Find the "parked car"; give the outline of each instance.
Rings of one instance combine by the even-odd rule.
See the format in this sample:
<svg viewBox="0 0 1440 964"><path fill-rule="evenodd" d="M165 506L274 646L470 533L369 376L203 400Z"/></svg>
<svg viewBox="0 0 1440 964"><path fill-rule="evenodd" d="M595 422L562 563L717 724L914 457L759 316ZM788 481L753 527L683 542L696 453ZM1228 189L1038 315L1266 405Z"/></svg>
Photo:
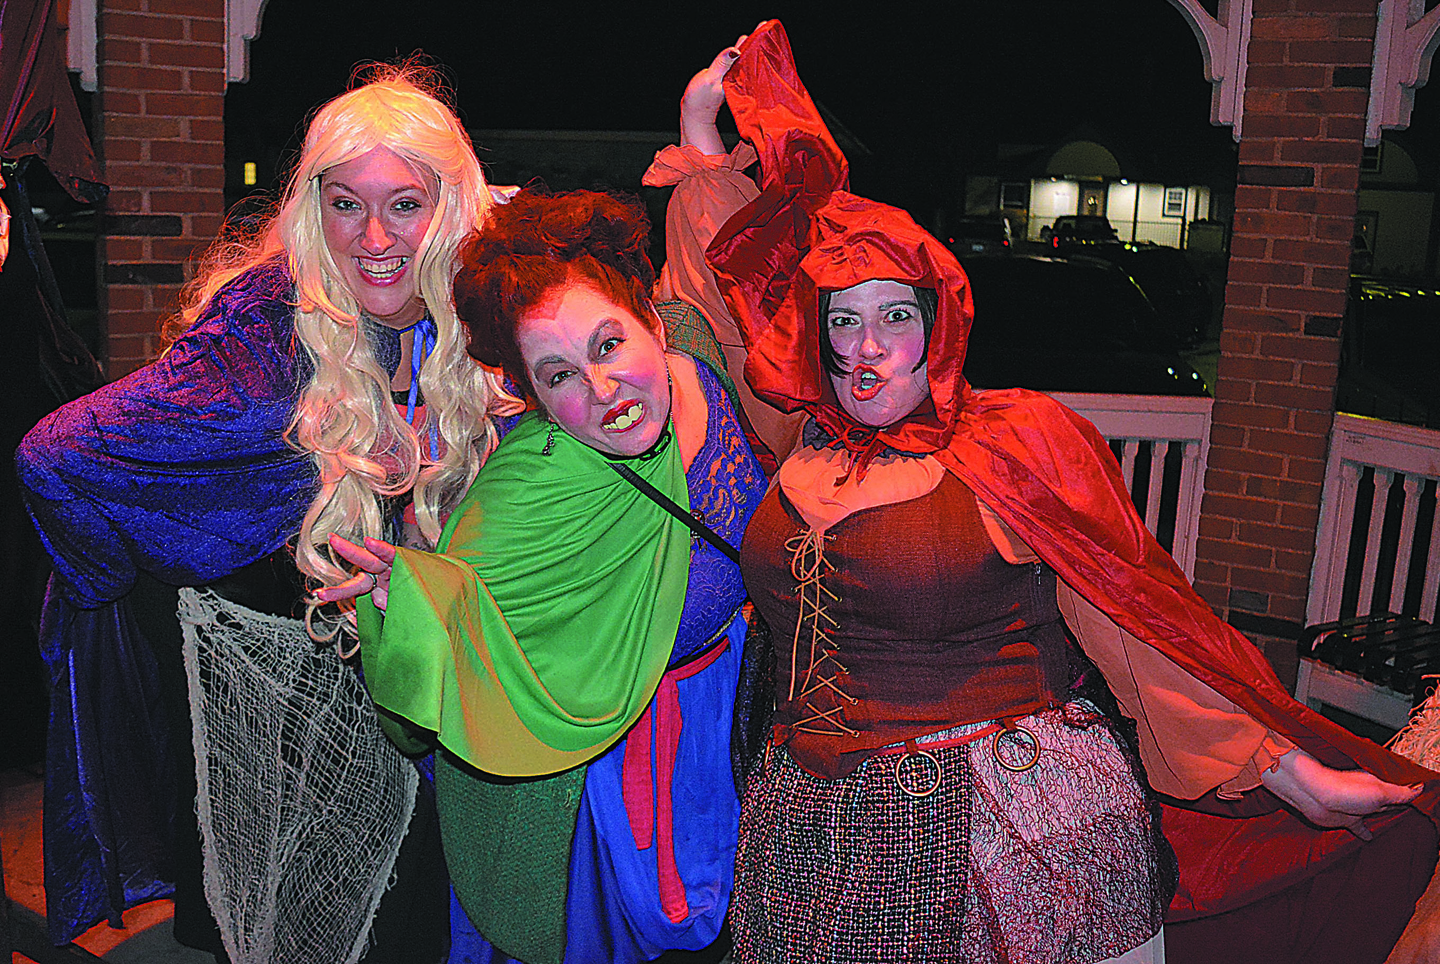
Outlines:
<svg viewBox="0 0 1440 964"><path fill-rule="evenodd" d="M1059 255L1092 245L1118 241L1118 233L1105 217L1093 215L1068 215L1058 217L1053 225L1042 227L1040 234L1040 241Z"/></svg>
<svg viewBox="0 0 1440 964"><path fill-rule="evenodd" d="M1209 395L1204 379L1177 354L1174 340L1146 297L1121 269L1098 261L1023 257L971 257L962 262L971 283L975 314L964 371L971 384L983 388L1023 387L1048 391L1197 396Z"/></svg>
<svg viewBox="0 0 1440 964"><path fill-rule="evenodd" d="M1097 258L1118 266L1128 274L1145 294L1179 343L1184 346L1193 346L1206 336L1213 312L1213 300L1208 280L1196 271L1182 250L1149 242L1139 243L1110 242L1086 246L1082 256Z"/></svg>
<svg viewBox="0 0 1440 964"><path fill-rule="evenodd" d="M985 216L967 216L959 218L951 227L948 233L948 244L958 258L978 254L1009 254L1012 249L1012 230L1008 219L1002 215Z"/></svg>

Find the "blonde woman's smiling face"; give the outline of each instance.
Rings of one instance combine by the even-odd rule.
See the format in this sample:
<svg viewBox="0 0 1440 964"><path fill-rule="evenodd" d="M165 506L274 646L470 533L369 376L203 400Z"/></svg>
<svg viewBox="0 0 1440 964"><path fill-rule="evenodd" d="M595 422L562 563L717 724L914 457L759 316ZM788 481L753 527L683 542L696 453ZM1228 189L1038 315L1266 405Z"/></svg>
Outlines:
<svg viewBox="0 0 1440 964"><path fill-rule="evenodd" d="M580 284L567 284L520 317L515 337L528 375L542 408L569 434L597 450L610 455L635 456L655 445L670 416L669 380L663 341L628 309L593 288Z"/></svg>
<svg viewBox="0 0 1440 964"><path fill-rule="evenodd" d="M419 295L416 256L434 213L434 180L383 145L324 172L320 178L322 225L326 245L339 271L340 279L356 298L362 310L376 320L393 328L403 328L421 319L425 309Z"/></svg>

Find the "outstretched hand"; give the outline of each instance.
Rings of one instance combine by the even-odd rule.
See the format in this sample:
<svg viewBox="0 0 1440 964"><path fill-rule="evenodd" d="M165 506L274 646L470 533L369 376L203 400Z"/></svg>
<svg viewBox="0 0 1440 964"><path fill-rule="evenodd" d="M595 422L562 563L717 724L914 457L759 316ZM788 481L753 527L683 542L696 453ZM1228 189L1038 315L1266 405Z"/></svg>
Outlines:
<svg viewBox="0 0 1440 964"><path fill-rule="evenodd" d="M1363 822L1363 817L1388 807L1408 803L1418 795L1422 788L1387 783L1363 770L1337 770L1326 766L1304 751L1298 749L1283 755L1276 770L1262 773L1262 782L1269 790L1296 809L1310 822L1323 827L1345 827L1365 841L1372 838Z"/></svg>
<svg viewBox="0 0 1440 964"><path fill-rule="evenodd" d="M681 100L681 146L692 145L705 154L717 155L726 153L715 123L720 109L725 103L723 79L739 56L739 48L749 36L744 33L733 44L720 51L709 65L694 75L688 83Z"/></svg>
<svg viewBox="0 0 1440 964"><path fill-rule="evenodd" d="M320 603L330 603L370 594L376 607L382 611L387 608L391 573L397 547L378 539L366 536L363 547L332 533L328 542L337 555L362 569L357 575L335 586L322 588L313 594Z"/></svg>

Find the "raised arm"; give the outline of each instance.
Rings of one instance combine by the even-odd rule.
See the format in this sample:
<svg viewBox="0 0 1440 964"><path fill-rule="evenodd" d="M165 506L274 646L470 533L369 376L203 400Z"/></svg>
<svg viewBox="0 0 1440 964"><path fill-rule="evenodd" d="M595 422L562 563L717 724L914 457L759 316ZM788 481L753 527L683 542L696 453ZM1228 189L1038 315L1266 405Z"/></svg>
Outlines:
<svg viewBox="0 0 1440 964"><path fill-rule="evenodd" d="M693 146L705 155L721 155L727 153L716 126L719 110L725 103L723 79L739 55L739 47L748 35L742 35L734 44L721 50L707 67L695 74L689 82L682 96L680 106L680 143L682 147Z"/></svg>
<svg viewBox="0 0 1440 964"><path fill-rule="evenodd" d="M723 224L760 194L753 180L744 172L756 162L754 147L743 141L727 154L714 121L725 100L724 79L736 60L744 35L734 45L721 50L707 66L692 77L681 99L680 145L662 149L642 180L649 187L675 186L666 214L666 259L656 283L656 301L682 300L694 306L706 317L723 351L752 443L769 450L780 461L792 450L803 426L804 415L785 414L755 397L744 378L745 351L743 338L719 290L705 252Z"/></svg>

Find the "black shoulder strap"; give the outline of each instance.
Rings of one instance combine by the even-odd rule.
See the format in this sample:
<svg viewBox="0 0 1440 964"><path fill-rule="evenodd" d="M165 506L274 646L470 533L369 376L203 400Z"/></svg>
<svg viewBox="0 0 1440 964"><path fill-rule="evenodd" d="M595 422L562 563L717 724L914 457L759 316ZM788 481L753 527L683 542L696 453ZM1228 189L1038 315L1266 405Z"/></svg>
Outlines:
<svg viewBox="0 0 1440 964"><path fill-rule="evenodd" d="M691 531L711 544L738 565L740 560L738 551L712 529L700 521L658 490L627 466L613 462L608 462L621 476L674 517L686 525Z"/></svg>

